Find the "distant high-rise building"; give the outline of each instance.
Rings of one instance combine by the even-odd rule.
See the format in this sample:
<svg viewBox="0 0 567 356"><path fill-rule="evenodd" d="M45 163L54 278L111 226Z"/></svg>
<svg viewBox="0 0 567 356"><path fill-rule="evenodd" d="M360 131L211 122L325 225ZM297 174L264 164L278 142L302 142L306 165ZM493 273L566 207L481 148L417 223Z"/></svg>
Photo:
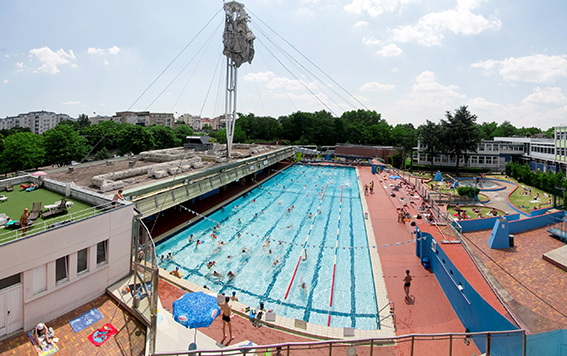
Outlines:
<svg viewBox="0 0 567 356"><path fill-rule="evenodd" d="M54 127L62 121L69 120L76 120L65 114L57 114L53 112L39 111L35 112L31 112L24 114L20 114L17 116L0 119L0 129L10 129L14 127L30 128L31 132L38 134L41 134Z"/></svg>

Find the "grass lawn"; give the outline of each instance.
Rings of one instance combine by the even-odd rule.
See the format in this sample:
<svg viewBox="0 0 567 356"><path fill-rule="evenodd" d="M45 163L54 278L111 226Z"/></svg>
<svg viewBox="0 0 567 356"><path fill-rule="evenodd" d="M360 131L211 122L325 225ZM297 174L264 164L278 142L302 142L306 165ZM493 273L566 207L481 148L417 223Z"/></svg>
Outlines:
<svg viewBox="0 0 567 356"><path fill-rule="evenodd" d="M43 188L39 188L31 192L24 191L18 186L14 186L14 191L10 192L2 191L0 195L5 195L8 199L0 203L0 213L5 213L12 220L19 220L25 208L28 208L31 213L33 202L41 202L42 211L46 211L44 205L50 205L57 201L59 201L65 196ZM56 222L72 219L77 220L97 213L94 209L87 209L93 206L83 202L70 198L66 201L71 201L75 204L69 209L67 214L57 216L45 219L42 217L38 218L28 229L28 234L45 230L47 226ZM21 236L21 231L15 231L19 229L18 224L18 228L0 228L0 243L6 242L14 238Z"/></svg>
<svg viewBox="0 0 567 356"><path fill-rule="evenodd" d="M539 208L541 204L543 209L545 207L550 207L552 203L552 195L546 193L542 190L520 183L514 180L519 187L511 194L509 198L511 203L519 209L528 213L535 208ZM531 188L531 192L529 195L525 195L526 191L523 188ZM535 203L532 202L537 194L539 194L539 201ZM551 199L551 204L546 204L550 201Z"/></svg>
<svg viewBox="0 0 567 356"><path fill-rule="evenodd" d="M460 209L466 211L467 215L470 219L475 219L478 217L478 213L473 212L472 209L480 209L482 214L483 218L492 217L494 216L490 214L487 214L493 209L489 207L471 206L461 206ZM454 217L457 213L455 209L455 207L451 207L447 210L450 215ZM498 210L498 216L502 216L505 215L503 211Z"/></svg>

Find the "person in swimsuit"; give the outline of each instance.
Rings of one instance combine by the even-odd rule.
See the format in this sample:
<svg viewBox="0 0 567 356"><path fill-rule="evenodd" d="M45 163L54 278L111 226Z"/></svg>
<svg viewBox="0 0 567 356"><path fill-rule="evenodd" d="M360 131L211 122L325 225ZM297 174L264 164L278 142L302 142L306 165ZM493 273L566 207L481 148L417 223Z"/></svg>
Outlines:
<svg viewBox="0 0 567 356"><path fill-rule="evenodd" d="M409 293L409 289L411 285L412 278L409 270L406 270L406 275L403 280L404 280L404 290L406 295L405 298L408 299L410 298Z"/></svg>
<svg viewBox="0 0 567 356"><path fill-rule="evenodd" d="M232 340L235 338L232 334L231 321L230 314L231 316L231 306L229 305L230 297L226 295L225 299L225 303L220 304L220 307L222 311L223 329L224 338L223 339L227 337L228 336L225 332L225 328L228 323L229 332L230 336L230 340Z"/></svg>

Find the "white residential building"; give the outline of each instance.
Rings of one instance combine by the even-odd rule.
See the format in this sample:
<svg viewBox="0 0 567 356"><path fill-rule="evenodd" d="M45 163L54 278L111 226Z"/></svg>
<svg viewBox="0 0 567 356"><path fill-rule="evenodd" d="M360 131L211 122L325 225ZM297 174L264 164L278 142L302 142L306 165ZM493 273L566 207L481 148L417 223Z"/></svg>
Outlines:
<svg viewBox="0 0 567 356"><path fill-rule="evenodd" d="M31 132L38 134L42 134L46 131L54 127L62 121L69 120L75 120L66 114L57 114L53 112L38 111L36 112L31 112L13 117L7 117L3 119L0 119L0 129L9 129L16 127L30 128Z"/></svg>

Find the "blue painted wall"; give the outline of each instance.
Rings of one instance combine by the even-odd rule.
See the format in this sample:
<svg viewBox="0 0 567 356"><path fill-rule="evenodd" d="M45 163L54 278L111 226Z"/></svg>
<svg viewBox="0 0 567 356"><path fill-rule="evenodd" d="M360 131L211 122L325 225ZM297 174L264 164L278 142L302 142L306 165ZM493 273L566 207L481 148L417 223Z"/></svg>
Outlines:
<svg viewBox="0 0 567 356"><path fill-rule="evenodd" d="M442 247L437 243L436 253L431 249L433 237L429 234L422 232L418 228L416 243L416 253L421 260L427 257L429 261L429 266L434 273L452 306L462 323L470 332L501 331L518 330L515 326L485 301L474 289L462 275L443 251ZM491 355L521 355L522 345L520 336L494 338L491 342ZM486 352L486 340L482 338L474 338L473 340L482 353ZM457 287L462 285L462 291Z"/></svg>
<svg viewBox="0 0 567 356"><path fill-rule="evenodd" d="M539 228L547 226L551 218L561 219L565 214L564 210L559 212L528 218L514 221L509 224L510 233L512 234L532 229Z"/></svg>
<svg viewBox="0 0 567 356"><path fill-rule="evenodd" d="M527 335L526 340L527 345L526 350L526 356L567 356L567 330L561 329L552 331L538 334Z"/></svg>
<svg viewBox="0 0 567 356"><path fill-rule="evenodd" d="M566 215L564 211L559 211L559 212L531 217L532 218L519 219L519 214L512 214L504 216L510 223L509 226L511 234L520 232L532 229L544 227L548 225L550 218L560 218ZM495 217L491 218L464 220L453 223L461 225L462 232L467 232L493 228L496 218ZM540 210L546 210L545 208Z"/></svg>

